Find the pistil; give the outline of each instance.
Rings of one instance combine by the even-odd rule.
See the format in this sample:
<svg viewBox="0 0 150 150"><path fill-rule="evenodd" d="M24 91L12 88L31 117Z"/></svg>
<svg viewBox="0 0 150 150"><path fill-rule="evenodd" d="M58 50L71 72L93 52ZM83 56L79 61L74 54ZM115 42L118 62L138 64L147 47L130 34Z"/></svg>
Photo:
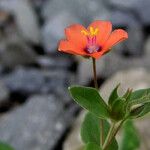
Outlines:
<svg viewBox="0 0 150 150"><path fill-rule="evenodd" d="M96 37L99 31L98 28L95 28L95 29L92 27L91 26L89 32L84 30L80 31L87 37L87 46L85 47L85 51L90 54L101 51L102 47L99 45L97 43L96 38L98 37Z"/></svg>

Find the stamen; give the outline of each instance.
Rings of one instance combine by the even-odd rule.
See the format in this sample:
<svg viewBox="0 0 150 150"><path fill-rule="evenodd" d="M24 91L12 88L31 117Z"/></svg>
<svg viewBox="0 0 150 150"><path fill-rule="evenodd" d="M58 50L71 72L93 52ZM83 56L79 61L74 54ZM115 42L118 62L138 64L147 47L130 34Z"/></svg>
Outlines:
<svg viewBox="0 0 150 150"><path fill-rule="evenodd" d="M98 29L97 27L94 32L94 35L97 35L99 30Z"/></svg>
<svg viewBox="0 0 150 150"><path fill-rule="evenodd" d="M80 32L82 33L86 36L90 35L89 34L87 31L83 30Z"/></svg>
<svg viewBox="0 0 150 150"><path fill-rule="evenodd" d="M94 28L92 27L90 27L90 35L93 36L94 34Z"/></svg>
<svg viewBox="0 0 150 150"><path fill-rule="evenodd" d="M82 30L81 33L82 33L86 36L92 36L90 37L95 36L98 34L99 30L100 29L96 28L90 27L89 31Z"/></svg>

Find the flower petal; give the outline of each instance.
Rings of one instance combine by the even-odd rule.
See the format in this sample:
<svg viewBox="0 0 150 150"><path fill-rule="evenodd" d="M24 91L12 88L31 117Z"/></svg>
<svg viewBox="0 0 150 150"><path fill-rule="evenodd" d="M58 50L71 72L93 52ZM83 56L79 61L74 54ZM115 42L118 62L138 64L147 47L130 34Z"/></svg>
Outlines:
<svg viewBox="0 0 150 150"><path fill-rule="evenodd" d="M111 34L107 41L106 40L106 44L105 42L102 50L102 51L106 52L107 51L112 47L122 41L128 38L128 33L125 31L121 29L116 29L118 30L114 30Z"/></svg>
<svg viewBox="0 0 150 150"><path fill-rule="evenodd" d="M66 40L61 40L59 44L58 50L64 52L77 55L86 55L86 54L83 50L78 48L73 44L70 42Z"/></svg>
<svg viewBox="0 0 150 150"><path fill-rule="evenodd" d="M101 52L97 52L90 55L92 57L96 59L101 58L99 57L103 56L104 52L102 50Z"/></svg>
<svg viewBox="0 0 150 150"><path fill-rule="evenodd" d="M103 45L106 40L107 40L111 33L112 29L112 23L109 21L102 21L96 20L98 21L95 21L89 25L88 29L88 31L90 27L93 27L94 29L98 28L98 33L96 37L98 38L95 40L97 40L97 44L102 45Z"/></svg>
<svg viewBox="0 0 150 150"><path fill-rule="evenodd" d="M85 48L86 44L87 44L87 40L86 36L82 33L80 32L82 31L86 31L88 30L81 25L77 24L74 24L70 26L65 29L65 33L68 41L69 41L75 45L76 47L81 48Z"/></svg>

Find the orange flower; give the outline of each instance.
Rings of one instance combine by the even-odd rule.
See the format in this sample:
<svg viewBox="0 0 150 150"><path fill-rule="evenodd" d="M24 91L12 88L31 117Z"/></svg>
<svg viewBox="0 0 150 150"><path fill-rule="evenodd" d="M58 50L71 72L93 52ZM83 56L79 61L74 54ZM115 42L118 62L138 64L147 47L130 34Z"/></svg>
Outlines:
<svg viewBox="0 0 150 150"><path fill-rule="evenodd" d="M112 25L110 21L93 21L95 22L91 23L87 29L81 25L77 24L74 24L70 26L65 29L66 39L67 40L62 40L60 41L58 50L63 52L78 55L87 56L95 58L99 58L100 57L107 52L115 45L120 42L128 38L128 36L127 32L121 29L114 30L112 33Z"/></svg>

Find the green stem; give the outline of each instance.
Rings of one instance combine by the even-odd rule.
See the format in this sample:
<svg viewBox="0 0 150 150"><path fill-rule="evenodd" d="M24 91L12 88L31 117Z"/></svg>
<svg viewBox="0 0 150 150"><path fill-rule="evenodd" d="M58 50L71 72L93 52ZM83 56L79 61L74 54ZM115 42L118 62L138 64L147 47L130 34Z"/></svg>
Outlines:
<svg viewBox="0 0 150 150"><path fill-rule="evenodd" d="M116 124L114 123L113 122L110 128L107 136L103 145L103 150L106 150L111 142L111 141L113 138L115 127Z"/></svg>
<svg viewBox="0 0 150 150"><path fill-rule="evenodd" d="M116 135L125 121L127 119L124 119L124 121L123 119L115 129L115 123L113 123L112 127L114 127L112 133L110 134L108 133L107 137L103 146L103 150L107 150L108 147L111 143L113 139ZM110 130L112 130L111 127Z"/></svg>
<svg viewBox="0 0 150 150"><path fill-rule="evenodd" d="M118 132L122 126L125 121L125 118L124 121L123 119L117 127L114 133L113 137L115 137Z"/></svg>
<svg viewBox="0 0 150 150"><path fill-rule="evenodd" d="M96 61L93 57L92 59L93 69L94 81L94 85L97 90L98 88L97 78L96 67Z"/></svg>
<svg viewBox="0 0 150 150"><path fill-rule="evenodd" d="M97 76L96 69L96 61L93 57L92 59L93 69L94 83L95 88L98 90ZM104 122L101 118L100 121L100 132L101 130L100 135L100 144L103 145L104 141Z"/></svg>

